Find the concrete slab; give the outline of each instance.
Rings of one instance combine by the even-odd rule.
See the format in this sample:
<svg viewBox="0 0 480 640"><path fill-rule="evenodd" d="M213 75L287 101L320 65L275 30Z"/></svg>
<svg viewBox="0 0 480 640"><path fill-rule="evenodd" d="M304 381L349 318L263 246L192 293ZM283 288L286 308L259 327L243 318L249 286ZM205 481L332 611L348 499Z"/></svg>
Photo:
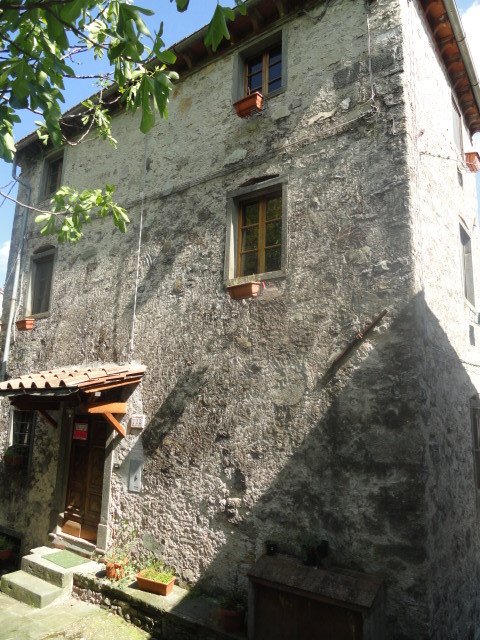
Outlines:
<svg viewBox="0 0 480 640"><path fill-rule="evenodd" d="M55 564L37 554L24 556L21 561L21 569L25 572L61 588L71 588L73 583L73 571L70 569L66 569Z"/></svg>
<svg viewBox="0 0 480 640"><path fill-rule="evenodd" d="M65 594L65 591L61 588L20 570L3 576L1 580L1 590L9 596L24 603L37 608L42 608L50 604L55 600Z"/></svg>

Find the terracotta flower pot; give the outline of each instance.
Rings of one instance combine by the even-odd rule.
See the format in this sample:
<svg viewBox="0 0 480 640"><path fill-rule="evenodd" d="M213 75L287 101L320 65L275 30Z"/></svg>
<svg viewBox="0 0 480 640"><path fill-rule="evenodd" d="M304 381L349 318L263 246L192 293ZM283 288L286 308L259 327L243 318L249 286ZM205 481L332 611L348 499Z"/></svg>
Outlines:
<svg viewBox="0 0 480 640"><path fill-rule="evenodd" d="M143 577L143 571L140 571L136 576L137 584L138 588L142 590L164 596L167 596L173 589L175 582L175 578L172 578L169 583L164 583L153 580Z"/></svg>
<svg viewBox="0 0 480 640"><path fill-rule="evenodd" d="M125 564L118 562L106 562L105 567L106 577L112 580L119 580L123 578L125 574Z"/></svg>
<svg viewBox="0 0 480 640"><path fill-rule="evenodd" d="M229 294L232 299L244 299L258 296L261 290L262 284L261 282L249 282L240 284L228 286L227 290Z"/></svg>
<svg viewBox="0 0 480 640"><path fill-rule="evenodd" d="M16 321L16 327L18 331L28 331L32 330L35 326L35 319L33 318L25 318L20 320Z"/></svg>
<svg viewBox="0 0 480 640"><path fill-rule="evenodd" d="M475 152L467 152L465 155L465 161L470 172L480 172L480 157L479 153Z"/></svg>
<svg viewBox="0 0 480 640"><path fill-rule="evenodd" d="M13 550L11 549L5 549L0 551L0 561L4 561L8 560L13 557Z"/></svg>
<svg viewBox="0 0 480 640"><path fill-rule="evenodd" d="M227 632L239 632L244 629L245 617L245 611L240 609L229 609L219 608L218 612L219 618L220 623L223 630Z"/></svg>
<svg viewBox="0 0 480 640"><path fill-rule="evenodd" d="M241 117L246 117L256 112L261 112L263 108L264 102L264 96L260 92L256 91L248 95L234 103L234 105L237 115Z"/></svg>

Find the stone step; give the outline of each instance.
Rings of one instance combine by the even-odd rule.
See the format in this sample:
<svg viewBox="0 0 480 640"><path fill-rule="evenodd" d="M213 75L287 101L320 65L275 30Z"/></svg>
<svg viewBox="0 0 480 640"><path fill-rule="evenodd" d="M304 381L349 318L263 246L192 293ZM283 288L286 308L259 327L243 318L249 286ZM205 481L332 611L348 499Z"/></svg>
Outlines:
<svg viewBox="0 0 480 640"><path fill-rule="evenodd" d="M21 568L24 572L41 579L63 589L70 589L73 585L73 569L67 569L48 561L48 557L43 557L37 554L32 554L23 557L21 561ZM57 553L58 549L50 549L49 552Z"/></svg>
<svg viewBox="0 0 480 640"><path fill-rule="evenodd" d="M49 539L51 540L51 544L58 549L67 549L85 557L91 557L96 550L96 545L77 537L62 532L60 533L53 533L49 534Z"/></svg>
<svg viewBox="0 0 480 640"><path fill-rule="evenodd" d="M51 584L22 570L2 576L0 586L2 591L9 596L28 605L38 608L42 608L50 604L60 597L65 595L66 591L60 587Z"/></svg>

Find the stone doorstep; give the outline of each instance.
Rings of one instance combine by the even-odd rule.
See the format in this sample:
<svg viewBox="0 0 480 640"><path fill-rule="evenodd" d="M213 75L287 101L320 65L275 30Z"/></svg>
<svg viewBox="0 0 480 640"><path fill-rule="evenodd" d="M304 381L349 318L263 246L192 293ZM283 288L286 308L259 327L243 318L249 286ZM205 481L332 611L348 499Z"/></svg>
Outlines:
<svg viewBox="0 0 480 640"><path fill-rule="evenodd" d="M85 576L74 572L74 587L81 591L91 591L101 595L104 606L110 606L113 600L124 603L133 610L132 616L136 617L135 612L145 615L155 620L163 619L168 622L169 627L178 627L178 631L192 631L191 639L198 638L198 630L203 629L211 640L223 640L232 639L245 640L246 635L242 633L236 634L227 633L220 628L217 620L216 613L218 602L205 596L190 596L190 592L175 585L171 595L164 597L131 587L119 588L114 586L109 582L95 576ZM175 637L174 632L171 637Z"/></svg>
<svg viewBox="0 0 480 640"><path fill-rule="evenodd" d="M66 549L84 557L90 558L96 552L96 545L80 538L61 532L57 533L53 533L49 534L49 539L56 549Z"/></svg>
<svg viewBox="0 0 480 640"><path fill-rule="evenodd" d="M32 550L32 554L23 557L21 561L21 569L27 573L42 579L58 587L71 589L73 585L73 575L75 571L82 574L94 574L101 570L103 566L98 563L91 561L83 564L77 567L65 568L49 561L45 555L51 553L57 553L59 550L46 547L40 548Z"/></svg>
<svg viewBox="0 0 480 640"><path fill-rule="evenodd" d="M1 590L7 595L17 600L34 607L38 608L42 608L50 604L59 598L70 594L70 589L65 589L49 583L42 579L20 570L3 576L1 580Z"/></svg>

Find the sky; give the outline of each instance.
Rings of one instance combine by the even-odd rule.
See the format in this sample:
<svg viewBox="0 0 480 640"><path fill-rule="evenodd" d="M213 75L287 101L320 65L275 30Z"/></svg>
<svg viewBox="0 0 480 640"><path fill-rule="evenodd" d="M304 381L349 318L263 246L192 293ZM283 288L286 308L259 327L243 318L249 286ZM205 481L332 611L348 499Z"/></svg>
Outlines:
<svg viewBox="0 0 480 640"><path fill-rule="evenodd" d="M167 46L175 43L202 27L210 18L217 3L217 0L191 0L189 8L185 13L181 14L176 11L174 3L163 1L159 12L159 0L139 0L136 4L156 11L156 20L162 19L164 23L164 39ZM470 48L479 75L480 73L480 0L457 0L457 4L461 13ZM2 198L0 206L0 288L10 274L6 273L12 222L14 213L14 204ZM65 98L65 109L70 108L95 92L96 88L87 81L71 81L66 87ZM22 113L22 122L15 126L14 134L17 140L32 132L34 128L34 120L39 118L29 114L24 117ZM0 190L5 191L3 187L11 182L12 166L0 160ZM88 64L78 72L84 74L92 73L92 68ZM476 146L480 151L480 134L477 134ZM152 30L156 30L157 24L150 21L149 26ZM223 0L223 4L234 5L234 0ZM480 176L477 181L480 194ZM15 187L10 195L15 196L16 191Z"/></svg>

